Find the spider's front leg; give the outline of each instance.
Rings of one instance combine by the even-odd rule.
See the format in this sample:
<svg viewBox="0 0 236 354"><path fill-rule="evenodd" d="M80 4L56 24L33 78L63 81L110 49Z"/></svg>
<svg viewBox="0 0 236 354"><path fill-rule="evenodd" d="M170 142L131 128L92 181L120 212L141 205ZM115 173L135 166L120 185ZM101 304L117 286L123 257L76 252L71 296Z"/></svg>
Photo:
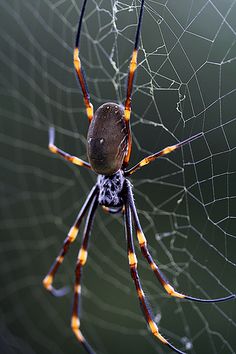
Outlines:
<svg viewBox="0 0 236 354"><path fill-rule="evenodd" d="M130 124L131 108L131 104L133 87L135 72L137 68L137 61L139 45L140 36L142 19L144 7L144 0L142 0L141 5L139 16L138 23L135 40L134 47L131 59L130 61L128 77L127 90L125 104L124 116L126 127L128 134L128 148L127 153L124 159L124 166L125 168L128 164L130 159L132 144L132 138Z"/></svg>
<svg viewBox="0 0 236 354"><path fill-rule="evenodd" d="M77 77L82 90L84 101L86 107L86 111L89 122L90 123L93 117L93 106L91 102L90 101L90 97L86 80L85 73L83 70L79 56L79 46L80 38L82 23L83 18L87 1L88 0L84 0L83 6L81 12L76 38L74 52L74 59L73 57L75 72L76 70Z"/></svg>

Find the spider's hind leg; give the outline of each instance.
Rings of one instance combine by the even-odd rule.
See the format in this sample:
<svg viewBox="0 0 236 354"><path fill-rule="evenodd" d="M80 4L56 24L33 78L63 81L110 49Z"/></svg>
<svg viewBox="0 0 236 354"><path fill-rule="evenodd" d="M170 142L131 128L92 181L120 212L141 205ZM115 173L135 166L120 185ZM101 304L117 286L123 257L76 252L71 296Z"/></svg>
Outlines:
<svg viewBox="0 0 236 354"><path fill-rule="evenodd" d="M166 345L170 348L177 353L181 354L185 354L185 353L176 348L170 343L161 335L155 322L154 317L151 311L150 307L148 303L145 295L142 289L142 286L140 281L138 272L137 267L137 260L135 252L134 247L132 232L131 208L130 202L132 193L130 184L126 179L126 189L127 187L126 193L127 195L125 205L125 229L127 238L128 252L128 257L130 270L136 289L137 294L139 298L141 308L145 317L147 323L152 333L161 343Z"/></svg>
<svg viewBox="0 0 236 354"><path fill-rule="evenodd" d="M148 249L147 241L142 230L133 197L131 187L130 187L130 205L133 217L135 227L140 248L143 255L149 264L154 273L161 284L165 290L169 295L174 297L188 300L197 302L212 303L221 302L236 299L235 293L225 297L212 299L206 299L198 298L186 295L182 293L177 292L170 284L162 273L157 265L154 261Z"/></svg>
<svg viewBox="0 0 236 354"><path fill-rule="evenodd" d="M54 262L51 267L48 273L43 280L43 284L46 289L56 296L62 296L66 294L68 292L67 288L57 289L54 288L52 284L53 284L54 278L56 273L58 269L62 263L66 254L68 251L71 243L74 242L77 236L81 222L91 203L98 190L96 185L95 185L88 196L75 221L68 234L68 235L64 241L63 246Z"/></svg>
<svg viewBox="0 0 236 354"><path fill-rule="evenodd" d="M95 353L84 337L80 329L79 310L79 305L81 293L81 283L82 269L86 262L87 258L88 250L87 252L89 238L96 210L98 205L98 195L94 197L94 198L89 210L84 231L81 247L79 251L77 261L75 274L74 297L71 324L72 329L76 337L81 343L89 354L95 354Z"/></svg>

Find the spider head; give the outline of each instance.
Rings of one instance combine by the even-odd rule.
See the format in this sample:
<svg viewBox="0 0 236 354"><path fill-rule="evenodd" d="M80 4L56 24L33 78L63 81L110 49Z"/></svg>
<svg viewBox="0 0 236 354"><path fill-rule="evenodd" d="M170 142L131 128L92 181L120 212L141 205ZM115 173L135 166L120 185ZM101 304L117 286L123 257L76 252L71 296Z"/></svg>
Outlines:
<svg viewBox="0 0 236 354"><path fill-rule="evenodd" d="M121 207L123 204L123 199L121 193L122 191L125 178L122 170L118 170L116 173L110 176L102 175L98 175L97 182L99 189L99 198L98 200L100 205L103 205L107 207Z"/></svg>

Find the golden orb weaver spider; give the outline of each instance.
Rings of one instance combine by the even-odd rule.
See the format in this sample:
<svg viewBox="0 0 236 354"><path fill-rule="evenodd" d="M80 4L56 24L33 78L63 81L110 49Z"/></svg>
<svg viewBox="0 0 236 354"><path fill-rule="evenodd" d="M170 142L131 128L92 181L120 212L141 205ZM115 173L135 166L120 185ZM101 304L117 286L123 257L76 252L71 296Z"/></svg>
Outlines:
<svg viewBox="0 0 236 354"><path fill-rule="evenodd" d="M177 353L185 354L175 347L160 334L142 288L137 268L137 260L134 247L132 232L132 220L133 222L141 252L159 281L168 295L181 299L207 303L227 301L236 298L235 293L226 297L214 299L204 299L188 296L175 290L162 273L149 252L147 241L142 230L133 197L132 186L127 178L140 168L150 163L159 157L167 154L200 137L202 133L197 134L185 140L144 158L132 168L127 169L131 153L132 141L130 125L131 103L134 76L137 66L137 59L141 26L144 8L144 0L142 0L140 10L134 46L129 68L126 99L124 107L112 102L106 103L99 107L94 114L84 73L79 56L79 45L82 22L87 1L84 0L79 21L74 51L74 68L82 91L89 124L87 143L87 152L89 163L68 154L54 145L54 128L49 128L49 148L52 153L57 154L76 165L86 167L98 174L97 182L90 192L66 238L60 252L43 281L44 287L56 296L63 296L67 291L66 287L58 290L52 285L56 272L62 263L71 243L75 241L83 218L87 211L87 217L80 250L78 255L75 273L74 297L71 324L73 332L89 354L95 353L83 335L80 329L79 310L79 304L81 293L81 281L82 269L86 262L89 238L96 209L100 203L104 210L113 213L123 212L127 241L128 259L130 270L143 313L151 332L161 343L166 345Z"/></svg>

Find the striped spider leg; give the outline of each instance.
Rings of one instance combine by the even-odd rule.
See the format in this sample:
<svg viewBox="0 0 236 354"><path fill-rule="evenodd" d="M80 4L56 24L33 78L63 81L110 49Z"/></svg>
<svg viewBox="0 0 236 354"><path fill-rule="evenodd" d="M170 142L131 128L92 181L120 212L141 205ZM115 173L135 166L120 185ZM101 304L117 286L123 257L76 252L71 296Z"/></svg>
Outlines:
<svg viewBox="0 0 236 354"><path fill-rule="evenodd" d="M189 143L194 140L200 138L203 134L204 133L199 133L185 140L174 145L169 146L165 148L158 152L148 156L143 159L138 163L134 166L128 170L125 171L125 176L127 177L131 175L139 169L144 166L155 160L159 157L166 155L178 149L188 143Z"/></svg>
<svg viewBox="0 0 236 354"><path fill-rule="evenodd" d="M46 289L50 291L53 295L58 296L63 296L68 292L68 288L56 289L52 286L54 279L55 275L58 269L62 263L66 254L67 254L70 244L75 241L76 238L79 231L79 228L83 218L94 198L94 197L97 193L97 186L95 185L92 189L88 196L79 213L65 240L62 248L43 281L43 284Z"/></svg>
<svg viewBox="0 0 236 354"><path fill-rule="evenodd" d="M132 189L130 182L125 178L124 188L125 212L125 227L128 249L128 257L131 274L135 284L137 294L139 298L141 308L143 312L148 325L150 328L153 335L164 344L177 353L182 354L186 354L175 347L160 334L149 305L142 288L137 269L137 258L135 252L132 233L132 220L133 218L134 226L136 231L139 244L143 255L149 264L157 278L168 294L174 297L198 302L211 303L221 302L235 299L236 295L232 294L226 297L211 299L204 299L192 297L178 292L170 285L154 261L148 249L148 245L140 224L134 201Z"/></svg>
<svg viewBox="0 0 236 354"><path fill-rule="evenodd" d="M186 295L182 293L177 292L170 284L166 278L162 273L157 265L153 259L148 249L147 241L142 230L135 204L132 191L130 184L128 184L128 191L129 205L133 218L134 225L136 232L137 237L142 254L149 264L155 275L165 290L169 295L177 298L184 299L197 302L210 303L222 302L230 300L235 299L236 295L234 294L224 297L212 299L206 299L198 298Z"/></svg>
<svg viewBox="0 0 236 354"><path fill-rule="evenodd" d="M54 144L55 136L55 131L54 127L50 127L49 130L49 143L48 147L51 152L59 155L66 160L76 165L88 168L89 169L91 169L91 165L87 162L75 156L73 156L64 151L59 148Z"/></svg>
<svg viewBox="0 0 236 354"><path fill-rule="evenodd" d="M82 269L86 262L87 258L88 250L87 252L88 246L89 238L94 219L95 214L98 204L98 193L96 193L92 201L87 217L83 235L81 247L79 251L77 261L75 274L74 297L71 324L72 329L76 337L81 343L84 347L87 352L91 354L95 354L93 350L83 335L80 329L79 309L81 293L81 285Z"/></svg>
<svg viewBox="0 0 236 354"><path fill-rule="evenodd" d="M140 306L145 317L145 319L152 333L162 344L166 345L170 348L177 353L182 354L186 354L175 347L167 340L161 335L157 326L154 320L154 317L150 308L150 306L143 291L139 276L138 274L137 265L138 264L137 259L135 252L132 233L132 229L131 208L133 196L132 195L132 190L130 182L126 179L125 186L125 192L126 196L125 207L125 228L127 240L128 256L130 270L135 286L138 297L140 302Z"/></svg>
<svg viewBox="0 0 236 354"><path fill-rule="evenodd" d="M81 63L79 55L79 46L80 38L82 23L83 18L87 1L88 0L84 0L83 6L82 7L81 14L79 22L78 27L75 43L74 53L74 57L73 62L74 60L74 66L77 76L77 78L81 87L83 95L87 115L89 122L90 123L93 117L93 106L91 102L90 101L90 96L87 84L86 79L85 73L81 65Z"/></svg>
<svg viewBox="0 0 236 354"><path fill-rule="evenodd" d="M132 92L135 73L137 66L137 60L139 44L141 28L142 19L144 6L144 0L142 0L141 5L138 22L136 34L134 47L129 67L128 79L125 105L124 116L126 126L128 135L128 146L127 153L124 159L123 166L125 167L128 165L130 158L132 146L132 139L130 123L131 109Z"/></svg>

